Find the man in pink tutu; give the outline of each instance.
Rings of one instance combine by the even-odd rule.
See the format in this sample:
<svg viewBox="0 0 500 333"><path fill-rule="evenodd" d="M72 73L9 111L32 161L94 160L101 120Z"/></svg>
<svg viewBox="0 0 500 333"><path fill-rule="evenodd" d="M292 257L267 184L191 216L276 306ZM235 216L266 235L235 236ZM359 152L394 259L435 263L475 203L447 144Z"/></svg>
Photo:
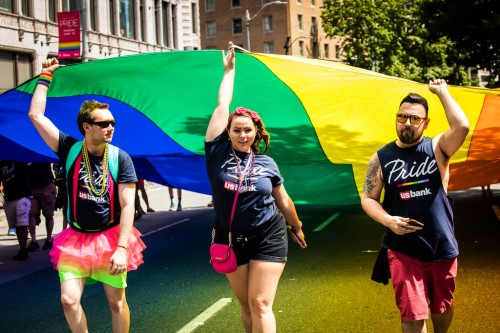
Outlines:
<svg viewBox="0 0 500 333"><path fill-rule="evenodd" d="M131 158L126 152L110 144L114 131L115 121L107 105L96 101L86 101L82 104L77 120L80 132L84 135L84 140L80 141L58 130L55 126L45 115L47 94L52 78L52 74L59 66L56 58L44 60L41 74L31 102L29 117L45 142L59 157L65 166L68 182L69 205L67 215L70 227L54 237L53 247L50 253L54 268L58 270L61 283L61 300L67 322L72 332L87 332L87 321L80 301L86 284L102 282L111 311L113 332L129 332L130 316L125 294L127 272L135 269L143 263L142 252L146 245L141 241L139 231L133 227L135 204L135 185L137 179Z"/></svg>

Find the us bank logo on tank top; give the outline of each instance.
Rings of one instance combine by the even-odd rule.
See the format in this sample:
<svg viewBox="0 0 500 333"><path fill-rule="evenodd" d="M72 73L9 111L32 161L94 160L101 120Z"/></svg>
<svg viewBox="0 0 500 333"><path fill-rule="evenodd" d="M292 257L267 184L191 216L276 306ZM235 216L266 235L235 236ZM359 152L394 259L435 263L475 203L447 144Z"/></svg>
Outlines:
<svg viewBox="0 0 500 333"><path fill-rule="evenodd" d="M384 168L389 172L389 176L387 182L389 185L393 182L403 181L409 178L414 179L429 176L438 171L435 159L430 159L430 157L426 157L426 159L420 163L414 162L412 163L411 167L402 160L398 159L391 161L384 165ZM421 184L428 183L429 178L403 183L397 185L401 200L408 200L412 198L416 198L425 196L432 195L431 190L427 187L421 190L413 190L409 187Z"/></svg>

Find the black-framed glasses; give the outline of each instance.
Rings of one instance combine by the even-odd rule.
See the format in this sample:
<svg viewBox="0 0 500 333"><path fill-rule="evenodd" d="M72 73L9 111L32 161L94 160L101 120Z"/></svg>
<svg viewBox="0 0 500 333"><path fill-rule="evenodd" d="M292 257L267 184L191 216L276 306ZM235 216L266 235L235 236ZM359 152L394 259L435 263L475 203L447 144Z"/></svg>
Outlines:
<svg viewBox="0 0 500 333"><path fill-rule="evenodd" d="M396 117L397 121L401 123L406 123L407 119L410 119L410 123L414 125L420 125L422 121L426 120L428 118L426 117L422 117L415 115L410 115L399 113L395 115L397 116Z"/></svg>
<svg viewBox="0 0 500 333"><path fill-rule="evenodd" d="M108 120L106 121L95 121L89 122L90 124L99 126L99 127L104 129L109 127L110 124L114 129L116 122L115 120Z"/></svg>

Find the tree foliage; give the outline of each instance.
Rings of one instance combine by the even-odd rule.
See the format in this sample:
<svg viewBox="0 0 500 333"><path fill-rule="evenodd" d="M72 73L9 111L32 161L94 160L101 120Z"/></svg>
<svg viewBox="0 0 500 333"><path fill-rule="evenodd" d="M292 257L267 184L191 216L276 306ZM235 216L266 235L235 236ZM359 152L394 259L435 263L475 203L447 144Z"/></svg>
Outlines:
<svg viewBox="0 0 500 333"><path fill-rule="evenodd" d="M329 37L342 36L342 46L346 62L351 65L377 71L386 74L405 78L421 82L425 82L438 77L447 79L451 84L471 84L467 74L468 67L482 63L484 68L495 71L488 57L479 57L464 59L464 50L478 44L480 36L475 31L461 27L458 33L454 28L458 26L459 13L463 16L459 3L493 2L497 0L349 0L325 0L322 16L323 27ZM476 43L466 43L461 39L467 31L471 32L468 40ZM470 52L470 54L482 53L493 44L487 42L480 52ZM451 7L457 12L453 19L447 16ZM443 17L448 17L447 26L443 29ZM498 35L498 27L495 32L489 31L490 35ZM478 31L486 27L478 24Z"/></svg>

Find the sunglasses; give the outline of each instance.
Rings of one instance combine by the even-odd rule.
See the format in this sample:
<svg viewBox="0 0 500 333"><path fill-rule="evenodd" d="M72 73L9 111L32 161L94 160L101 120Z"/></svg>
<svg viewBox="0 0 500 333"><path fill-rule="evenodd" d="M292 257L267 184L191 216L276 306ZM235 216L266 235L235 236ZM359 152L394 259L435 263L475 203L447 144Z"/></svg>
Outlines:
<svg viewBox="0 0 500 333"><path fill-rule="evenodd" d="M406 123L407 120L410 119L410 123L414 125L418 125L421 124L422 121L427 119L427 117L420 117L416 115L410 115L398 113L396 116L397 121L401 123Z"/></svg>
<svg viewBox="0 0 500 333"><path fill-rule="evenodd" d="M90 124L99 126L99 127L104 129L109 127L110 124L114 129L116 122L115 120L108 120L106 121L95 121L89 122Z"/></svg>

